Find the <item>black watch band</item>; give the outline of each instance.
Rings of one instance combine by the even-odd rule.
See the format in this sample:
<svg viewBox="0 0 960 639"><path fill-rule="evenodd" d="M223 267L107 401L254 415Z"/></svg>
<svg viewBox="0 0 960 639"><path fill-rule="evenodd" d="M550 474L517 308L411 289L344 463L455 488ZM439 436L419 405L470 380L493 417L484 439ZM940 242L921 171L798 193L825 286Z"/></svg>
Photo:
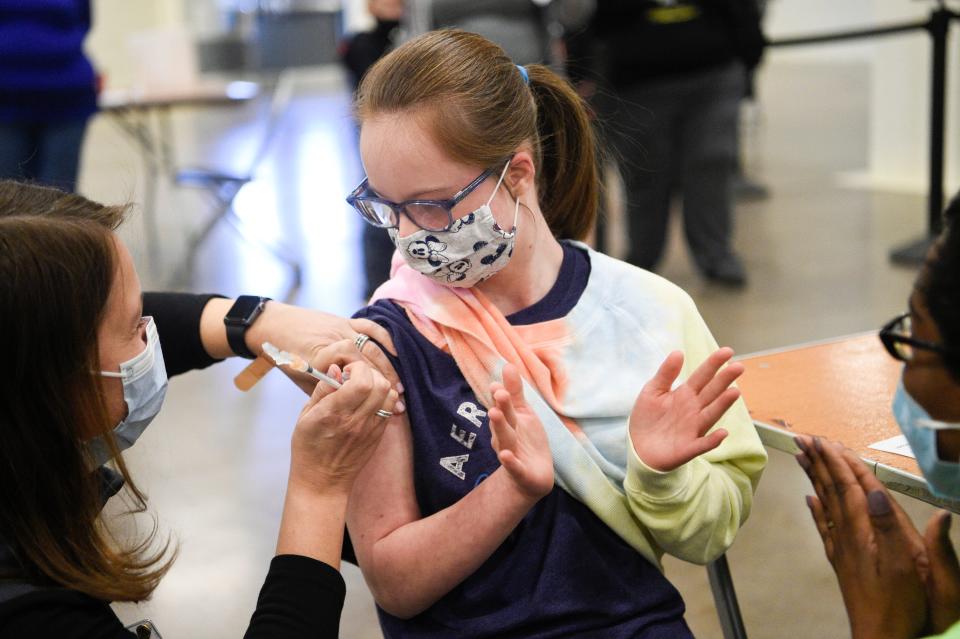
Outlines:
<svg viewBox="0 0 960 639"><path fill-rule="evenodd" d="M231 350L237 355L249 359L255 359L257 355L247 347L245 339L246 331L263 311L266 303L270 298L248 295L244 295L237 298L233 305L224 318L227 340Z"/></svg>

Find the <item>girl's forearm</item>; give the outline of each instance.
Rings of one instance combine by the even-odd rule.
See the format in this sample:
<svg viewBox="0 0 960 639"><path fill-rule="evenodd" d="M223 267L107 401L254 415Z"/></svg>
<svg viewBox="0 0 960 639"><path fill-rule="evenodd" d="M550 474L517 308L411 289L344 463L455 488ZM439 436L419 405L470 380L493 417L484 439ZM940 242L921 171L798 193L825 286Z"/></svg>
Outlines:
<svg viewBox="0 0 960 639"><path fill-rule="evenodd" d="M409 618L428 608L479 568L494 552L535 504L535 500L518 492L503 468L499 468L464 498L453 505L426 518L401 526L375 543L369 565L363 566L365 575L379 605L393 616Z"/></svg>

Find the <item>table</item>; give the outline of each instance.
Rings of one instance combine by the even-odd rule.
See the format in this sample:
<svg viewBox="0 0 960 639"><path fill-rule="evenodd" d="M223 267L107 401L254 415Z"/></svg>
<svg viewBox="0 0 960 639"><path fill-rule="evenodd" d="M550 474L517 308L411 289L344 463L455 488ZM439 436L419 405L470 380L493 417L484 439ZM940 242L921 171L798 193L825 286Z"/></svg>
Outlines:
<svg viewBox="0 0 960 639"><path fill-rule="evenodd" d="M106 89L99 95L99 107L138 147L144 164L145 182L143 208L149 260L154 272L159 272L160 264L156 210L157 178L161 175L170 177L174 174L173 139L169 122L170 108L185 106L209 106L239 104L255 98L259 93L259 85L253 82L204 79L192 84L176 87L147 89L119 88ZM157 127L152 121L156 113Z"/></svg>
<svg viewBox="0 0 960 639"><path fill-rule="evenodd" d="M793 454L799 452L792 438L797 434L815 435L843 444L857 453L880 480L890 489L960 514L960 501L944 500L931 494L914 459L868 448L871 444L901 434L891 410L892 400L903 365L890 357L874 331L825 341L751 354L738 359L746 368L738 383L762 441L768 447Z"/></svg>

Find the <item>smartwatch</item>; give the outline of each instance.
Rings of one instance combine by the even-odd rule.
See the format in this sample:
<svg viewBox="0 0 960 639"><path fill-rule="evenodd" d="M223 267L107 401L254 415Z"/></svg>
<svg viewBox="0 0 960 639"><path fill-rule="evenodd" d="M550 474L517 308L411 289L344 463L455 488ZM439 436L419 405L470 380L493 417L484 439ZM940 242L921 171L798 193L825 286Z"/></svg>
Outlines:
<svg viewBox="0 0 960 639"><path fill-rule="evenodd" d="M245 340L246 331L263 311L266 303L271 298L248 295L242 295L237 299L224 318L227 340L231 350L237 355L249 359L255 359L256 355L247 346Z"/></svg>

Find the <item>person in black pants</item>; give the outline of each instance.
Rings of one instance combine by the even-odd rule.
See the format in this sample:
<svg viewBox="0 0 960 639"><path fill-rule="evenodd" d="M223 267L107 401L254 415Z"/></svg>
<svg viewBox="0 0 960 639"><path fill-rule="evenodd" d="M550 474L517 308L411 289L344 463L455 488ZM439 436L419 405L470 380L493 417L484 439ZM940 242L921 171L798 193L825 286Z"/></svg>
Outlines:
<svg viewBox="0 0 960 639"><path fill-rule="evenodd" d="M0 181L0 344L6 361L0 389L0 636L114 638L152 635L149 621L126 630L108 605L112 601L140 601L148 598L176 555L161 541L159 553L151 551L155 533L129 544L117 541L100 512L106 500L123 490L136 512L145 509L145 498L132 479L120 451L132 445L161 407L169 376L204 367L236 352L252 356L264 340L303 354L343 383L339 390L298 377L295 381L312 391L292 436L291 467L277 547L246 637L336 637L346 588L339 572L346 503L355 477L375 449L390 414L404 409L393 383L368 361L382 366L386 356L368 341L376 340L392 349L383 328L263 300L230 300L208 295L142 293L130 254L113 231L121 222L125 209L105 206L48 188Z"/></svg>
<svg viewBox="0 0 960 639"><path fill-rule="evenodd" d="M733 190L737 158L739 105L745 90L746 72L759 64L765 43L755 0L640 0L597 0L596 11L587 31L572 38L571 61L575 75L599 80L602 88L593 99L608 138L616 150L626 192L630 247L627 261L646 269L654 270L661 258L666 242L671 199L674 194L682 196L685 234L697 267L709 281L732 286L743 286L748 276L732 245Z"/></svg>
<svg viewBox="0 0 960 639"><path fill-rule="evenodd" d="M341 59L348 72L354 95L363 76L386 52L394 47L400 35L400 21L403 14L405 3L401 0L368 0L367 9L376 22L372 30L355 34L341 43L340 48ZM364 224L362 231L362 239L365 279L365 298L371 297L375 290L390 277L391 261L394 250L394 246L387 234L380 229Z"/></svg>

